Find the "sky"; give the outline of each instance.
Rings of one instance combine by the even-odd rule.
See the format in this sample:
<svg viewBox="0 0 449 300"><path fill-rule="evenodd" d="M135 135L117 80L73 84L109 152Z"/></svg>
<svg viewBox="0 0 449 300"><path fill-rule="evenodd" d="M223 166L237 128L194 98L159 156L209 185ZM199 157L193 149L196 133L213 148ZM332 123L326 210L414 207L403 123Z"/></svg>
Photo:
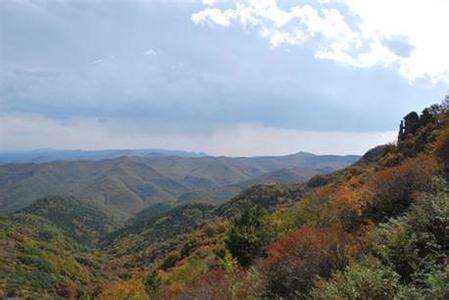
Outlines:
<svg viewBox="0 0 449 300"><path fill-rule="evenodd" d="M428 105L440 102L449 89L449 41L447 37L449 0L375 0L283 0L47 0L2 0L0 4L0 152L44 148L67 149L162 148L205 152L209 154L234 156L277 155L305 151L321 154L362 154L372 146L395 141L400 119L411 110L421 111Z"/></svg>

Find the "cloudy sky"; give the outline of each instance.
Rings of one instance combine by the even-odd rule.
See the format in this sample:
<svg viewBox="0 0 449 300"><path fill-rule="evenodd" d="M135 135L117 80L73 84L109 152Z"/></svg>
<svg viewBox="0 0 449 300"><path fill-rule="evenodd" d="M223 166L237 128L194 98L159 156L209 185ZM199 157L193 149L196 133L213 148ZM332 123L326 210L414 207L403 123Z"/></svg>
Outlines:
<svg viewBox="0 0 449 300"><path fill-rule="evenodd" d="M449 42L447 38L449 1L445 0L308 0L221 0L5 0L0 2L0 151L46 148L84 149L125 148L162 148L201 151L217 155L247 155L282 154L303 151L319 153L361 154L373 145L394 141L400 118L411 110L421 111L426 105L440 102L449 89Z"/></svg>

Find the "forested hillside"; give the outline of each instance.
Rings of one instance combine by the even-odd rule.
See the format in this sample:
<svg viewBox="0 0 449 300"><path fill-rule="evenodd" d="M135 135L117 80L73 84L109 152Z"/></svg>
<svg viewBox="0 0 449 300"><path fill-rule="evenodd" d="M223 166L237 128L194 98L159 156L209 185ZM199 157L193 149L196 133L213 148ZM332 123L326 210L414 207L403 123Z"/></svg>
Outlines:
<svg viewBox="0 0 449 300"><path fill-rule="evenodd" d="M449 256L449 197L447 193L447 166L449 147L449 115L444 107L433 106L410 121L410 115L406 117L397 145L380 146L368 152L358 163L331 175L314 177L307 184L288 186L279 185L254 187L214 209L194 231L177 237L178 242L165 249L166 255L156 256L153 264L144 259L133 261L126 259L127 264L135 265L147 274L140 274L140 293L148 293L151 297L165 299L428 299L447 299L449 295L449 272L447 268ZM121 286L113 285L102 293L108 295L138 293L130 288L131 280ZM127 244L145 245L135 239L130 243L129 234L115 238L114 245L124 250Z"/></svg>
<svg viewBox="0 0 449 300"><path fill-rule="evenodd" d="M41 199L34 207L7 217L0 217L0 294L4 297L24 296L36 299L70 298L76 296L82 298L92 293L97 287L111 280L111 273L104 270L108 262L105 256L93 248L93 242L98 235L103 233L108 224L104 219L89 219L98 215L95 211L85 214L89 207L77 206L76 211L59 206L64 200L52 198L54 199ZM48 213L58 206L60 207L49 215L44 211L44 207L48 207Z"/></svg>
<svg viewBox="0 0 449 300"><path fill-rule="evenodd" d="M40 298L153 299L449 299L449 194L449 113L446 106L434 105L420 114L412 113L406 116L400 130L397 144L382 145L369 151L356 163L346 168L327 175L316 175L305 183L258 185L252 186L231 199L217 205L192 202L183 205L157 204L146 209L117 230L118 224L82 202L77 202L76 208L58 198L43 199L26 209L1 219L0 275L0 289L4 295L36 296Z"/></svg>

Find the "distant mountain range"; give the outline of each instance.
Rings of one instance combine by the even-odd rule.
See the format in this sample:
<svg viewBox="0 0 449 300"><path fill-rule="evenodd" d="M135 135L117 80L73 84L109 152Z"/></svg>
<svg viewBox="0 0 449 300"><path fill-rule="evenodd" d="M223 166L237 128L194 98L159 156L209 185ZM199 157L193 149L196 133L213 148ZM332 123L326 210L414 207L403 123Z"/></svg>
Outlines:
<svg viewBox="0 0 449 300"><path fill-rule="evenodd" d="M198 157L207 156L207 154L200 152L201 153L177 150L155 149L123 149L101 150L68 150L46 149L38 149L36 150L8 152L0 152L0 164L34 162L46 162L64 160L98 160L114 158L122 156L132 156L155 157L166 156L189 157Z"/></svg>
<svg viewBox="0 0 449 300"><path fill-rule="evenodd" d="M245 188L255 184L304 182L314 175L328 173L347 166L358 160L359 156L321 156L308 153L299 153L285 156L249 157L234 158L206 156L184 153L184 156L177 156L165 154L155 155L150 152L139 152L142 156L121 156L116 158L96 160L102 155L85 155L91 159L79 160L55 161L39 163L13 163L0 166L0 214L10 213L21 209L29 205L39 198L55 195L76 197L101 209L110 215L125 218L132 216L148 206L158 203L182 203L196 201L219 203L236 195ZM106 155L117 155L113 152Z"/></svg>

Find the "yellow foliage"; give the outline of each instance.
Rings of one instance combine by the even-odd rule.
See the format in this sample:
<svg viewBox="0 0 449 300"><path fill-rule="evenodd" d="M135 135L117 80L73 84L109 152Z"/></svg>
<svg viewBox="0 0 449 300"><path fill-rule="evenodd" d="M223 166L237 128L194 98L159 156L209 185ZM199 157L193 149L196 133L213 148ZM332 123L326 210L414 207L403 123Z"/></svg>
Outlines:
<svg viewBox="0 0 449 300"><path fill-rule="evenodd" d="M143 281L141 274L136 274L138 275L128 280L120 280L114 281L102 287L102 291L100 295L95 299L104 300L110 300L133 299L139 300L148 299L148 296L145 291L142 283Z"/></svg>

